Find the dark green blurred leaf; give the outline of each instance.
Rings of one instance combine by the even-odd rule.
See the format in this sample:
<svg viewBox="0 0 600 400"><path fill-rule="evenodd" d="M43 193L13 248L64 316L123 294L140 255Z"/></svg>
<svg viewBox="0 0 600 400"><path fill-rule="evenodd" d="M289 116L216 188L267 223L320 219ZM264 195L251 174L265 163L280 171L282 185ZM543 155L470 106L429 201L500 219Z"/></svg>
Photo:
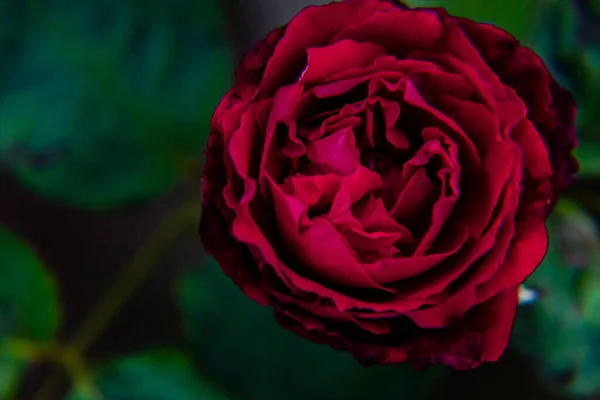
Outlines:
<svg viewBox="0 0 600 400"><path fill-rule="evenodd" d="M103 400L227 400L226 396L217 391L197 374L189 360L181 354L168 351L156 351L143 354L117 359L98 372L96 383ZM67 400L86 400L95 398L92 392L85 393L85 388L79 388L68 396Z"/></svg>
<svg viewBox="0 0 600 400"><path fill-rule="evenodd" d="M14 346L12 338L25 339L41 343L49 342L54 336L60 321L60 308L54 283L41 262L29 246L16 236L4 228L0 227L0 294L0 399L8 398L17 388L20 382L22 374L31 358L28 353L29 349L18 346Z"/></svg>
<svg viewBox="0 0 600 400"><path fill-rule="evenodd" d="M17 359L9 354L7 354L0 349L0 399L8 399L13 398L21 382L21 380L27 366L25 361Z"/></svg>
<svg viewBox="0 0 600 400"><path fill-rule="evenodd" d="M598 143L582 141L580 148L576 149L574 153L580 165L579 176L584 177L590 177L595 178L600 176L600 139Z"/></svg>
<svg viewBox="0 0 600 400"><path fill-rule="evenodd" d="M0 162L8 165L20 179L38 193L74 205L95 208L112 207L152 197L168 189L187 167L198 159L207 136L209 117L228 84L230 72L230 55L224 44L220 30L220 17L216 1L189 2L183 1L100 0L91 2L56 0L48 2L31 2L15 11L17 0L3 20L17 18L28 27L11 47L14 54L4 53L11 66L0 77L0 89L3 100L0 106Z"/></svg>
<svg viewBox="0 0 600 400"><path fill-rule="evenodd" d="M454 15L468 18L478 22L491 23L509 32L516 37L523 40L529 32L531 25L531 21L535 13L537 4L539 0L512 0L494 1L488 0L484 1L464 0L402 0L406 3L414 7L443 7L447 9L449 13Z"/></svg>
<svg viewBox="0 0 600 400"><path fill-rule="evenodd" d="M262 307L247 298L223 273L212 258L203 268L186 273L180 278L179 295L186 331L202 367L223 387L231 388L232 397L242 400L259 400L278 399L295 400L366 399L375 396L382 399L394 399L411 400L422 398L440 382L446 370L442 368L431 368L417 373L409 366L395 366L363 368L348 354L336 351L328 347L311 343L278 326L270 308Z"/></svg>
<svg viewBox="0 0 600 400"><path fill-rule="evenodd" d="M533 33L528 43L539 53L558 80L573 93L578 107L577 127L580 146L576 153L581 166L580 177L600 177L600 128L600 58L600 11L597 0L565 1L541 0L538 14L536 15Z"/></svg>
<svg viewBox="0 0 600 400"><path fill-rule="evenodd" d="M60 308L54 283L40 261L27 244L6 229L0 227L0 288L0 338L9 336L29 339L40 342L47 342L53 338L60 320Z"/></svg>
<svg viewBox="0 0 600 400"><path fill-rule="evenodd" d="M575 204L563 199L558 205L548 224L550 235L550 246L544 262L526 282L528 286L540 289L542 294L538 302L520 307L513 335L513 344L521 351L532 359L543 377L559 390L575 395L589 395L600 390L600 327L598 310L600 306L600 243L595 225L590 216Z"/></svg>

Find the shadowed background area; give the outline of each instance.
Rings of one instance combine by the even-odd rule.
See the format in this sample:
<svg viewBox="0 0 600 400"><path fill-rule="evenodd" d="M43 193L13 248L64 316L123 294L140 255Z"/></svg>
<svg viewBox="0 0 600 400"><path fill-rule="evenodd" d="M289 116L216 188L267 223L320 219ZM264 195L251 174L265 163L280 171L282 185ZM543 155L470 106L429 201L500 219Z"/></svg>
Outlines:
<svg viewBox="0 0 600 400"><path fill-rule="evenodd" d="M290 0L134 0L46 1L0 0L0 143L0 399L183 399L394 399L413 400L455 399L600 399L600 257L598 218L600 214L600 35L600 1L594 0L557 1L553 0L408 0L414 6L444 6L452 13L503 27L540 54L559 80L573 92L579 106L580 176L549 222L551 244L545 263L526 283L541 294L538 301L521 306L511 346L500 362L467 372L453 372L439 366L419 372L405 366L361 368L349 355L307 342L278 327L270 312L247 299L203 252L197 232L200 178L210 115L232 81L234 67L248 49L272 29L283 24L305 6L326 1Z"/></svg>

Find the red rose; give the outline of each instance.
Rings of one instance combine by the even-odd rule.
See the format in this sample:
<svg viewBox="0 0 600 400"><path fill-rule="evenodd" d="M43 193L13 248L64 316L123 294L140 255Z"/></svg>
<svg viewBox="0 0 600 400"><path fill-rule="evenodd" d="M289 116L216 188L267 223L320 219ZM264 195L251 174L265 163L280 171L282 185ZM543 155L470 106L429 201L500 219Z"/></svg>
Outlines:
<svg viewBox="0 0 600 400"><path fill-rule="evenodd" d="M203 186L203 215L200 228L203 243L229 277L254 301L273 306L279 323L308 339L352 352L362 363L444 363L459 369L497 360L506 347L517 306L517 287L538 266L548 247L545 220L559 193L567 187L578 167L570 152L576 145L572 97L555 82L539 58L510 35L495 27L451 16L443 9L412 9L387 0L348 1L304 9L285 27L273 31L247 55L236 73L237 82L221 102L212 119Z"/></svg>

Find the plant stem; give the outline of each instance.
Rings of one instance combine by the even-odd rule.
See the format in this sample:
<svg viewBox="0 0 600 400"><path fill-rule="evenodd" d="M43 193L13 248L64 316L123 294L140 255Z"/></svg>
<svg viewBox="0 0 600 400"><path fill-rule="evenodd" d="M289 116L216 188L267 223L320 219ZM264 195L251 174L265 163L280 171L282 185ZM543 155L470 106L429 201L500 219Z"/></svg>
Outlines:
<svg viewBox="0 0 600 400"><path fill-rule="evenodd" d="M150 273L161 255L165 252L170 244L189 226L198 222L199 218L199 201L186 202L165 218L162 223L128 264L123 269L116 281L99 301L94 309L89 315L73 338L69 346L74 351L84 353L87 349L102 332L111 319Z"/></svg>
<svg viewBox="0 0 600 400"><path fill-rule="evenodd" d="M102 399L101 395L94 385L83 356L86 351L102 333L108 324L143 281L147 278L162 254L167 250L169 246L185 229L198 223L200 210L199 201L194 199L185 202L168 215L124 268L115 282L98 302L93 310L84 321L79 329L69 344L52 348L48 353L48 358L65 368L73 382L80 392L84 392L90 399ZM36 394L35 399L44 400L50 398L59 379L58 374L52 374L42 385Z"/></svg>
<svg viewBox="0 0 600 400"><path fill-rule="evenodd" d="M56 345L49 347L43 356L63 368L76 388L76 392L81 395L86 399L93 400L102 400L102 395L94 383L90 372L81 354L75 352L67 348ZM35 395L35 400L45 400L53 398L57 387L60 383L60 374L55 370L42 385Z"/></svg>
<svg viewBox="0 0 600 400"><path fill-rule="evenodd" d="M34 397L35 400L45 400L53 398L53 396L60 381L60 373L55 369L43 383L37 391Z"/></svg>
<svg viewBox="0 0 600 400"><path fill-rule="evenodd" d="M87 399L94 400L101 399L101 395L94 385L87 367L81 355L57 343L48 343L50 344L39 343L26 339L9 337L3 339L0 345L1 352L20 362L29 363L44 360L52 362L63 367L73 382L77 385L79 393L84 393ZM54 372L36 394L35 399L44 400L51 398L58 383L60 383L60 376L55 370Z"/></svg>

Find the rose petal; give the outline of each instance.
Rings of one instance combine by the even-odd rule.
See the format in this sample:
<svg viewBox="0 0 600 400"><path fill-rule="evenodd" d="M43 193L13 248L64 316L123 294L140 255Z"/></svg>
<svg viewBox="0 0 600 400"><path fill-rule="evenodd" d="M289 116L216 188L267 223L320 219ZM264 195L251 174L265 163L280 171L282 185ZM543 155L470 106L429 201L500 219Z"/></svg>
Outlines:
<svg viewBox="0 0 600 400"><path fill-rule="evenodd" d="M432 47L441 37L443 33L442 25L434 11L423 9L398 9L387 12L375 12L360 23L342 30L335 36L334 41L349 39L361 42L371 42L383 45L389 54L403 56L407 50L420 48L425 49Z"/></svg>
<svg viewBox="0 0 600 400"><path fill-rule="evenodd" d="M246 247L242 244L236 241L229 233L227 222L224 218L214 202L206 202L203 206L203 212L200 224L200 232L205 251L209 254L213 255L223 270L241 289L248 297L262 305L267 305L270 303L267 295L260 286L259 281L259 275L255 264Z"/></svg>
<svg viewBox="0 0 600 400"><path fill-rule="evenodd" d="M462 290L453 296L438 305L419 310L408 312L406 315L413 320L416 324L422 328L443 328L447 326L452 322L463 316L463 314L475 304L475 290L471 287L466 290Z"/></svg>
<svg viewBox="0 0 600 400"><path fill-rule="evenodd" d="M372 194L366 197L364 201L354 204L352 210L353 216L358 220L365 231L374 232L374 231L385 232L396 232L401 234L404 242L408 242L412 241L412 234L408 229L393 219L388 213L381 199L375 199Z"/></svg>
<svg viewBox="0 0 600 400"><path fill-rule="evenodd" d="M319 208L331 204L337 192L341 181L339 176L332 174L327 175L311 176L304 176L300 175L288 177L283 183L282 188L286 194L292 195L301 201L309 209L313 207Z"/></svg>
<svg viewBox="0 0 600 400"><path fill-rule="evenodd" d="M255 194L257 187L255 179L249 178L249 171L250 163L256 161L252 155L257 150L254 145L256 130L256 123L253 114L248 112L242 116L242 121L239 129L232 134L228 146L228 152L237 173L243 180L244 184L244 193L239 202L249 202Z"/></svg>
<svg viewBox="0 0 600 400"><path fill-rule="evenodd" d="M549 153L547 145L533 124L528 119L522 119L520 123L512 130L512 137L519 145L523 150L523 158L525 173L525 177L536 180L543 180L548 179L554 174L549 158Z"/></svg>
<svg viewBox="0 0 600 400"><path fill-rule="evenodd" d="M342 285L347 287L366 288L387 290L374 282L358 262L356 257L345 241L331 223L322 218L316 218L311 226L301 235L296 254L305 267L316 274L321 278L336 285Z"/></svg>
<svg viewBox="0 0 600 400"><path fill-rule="evenodd" d="M509 250L506 261L502 266L490 280L478 286L478 301L485 301L505 289L511 287L521 284L535 269L539 265L546 253L548 245L548 237L544 219L538 214L521 222L517 222L516 230L516 234Z"/></svg>
<svg viewBox="0 0 600 400"><path fill-rule="evenodd" d="M322 217L316 217L309 223L305 206L298 200L293 197L284 194L274 181L268 179L273 198L277 219L282 236L289 250L293 252L304 268L309 270L328 282L349 287L361 287L388 290L372 281L358 262L356 257L332 224Z"/></svg>
<svg viewBox="0 0 600 400"><path fill-rule="evenodd" d="M401 251L397 248L393 244L398 241L402 236L399 232L376 232L368 233L361 229L353 228L341 228L340 232L344 237L354 252L356 252L361 262L372 262L377 259L386 258L393 258Z"/></svg>
<svg viewBox="0 0 600 400"><path fill-rule="evenodd" d="M277 150L277 141L275 140L276 132L281 123L289 119L301 98L303 90L303 85L295 84L286 87L280 88L277 92L272 102L272 108L269 117L264 139L264 145L259 170L259 182L261 183L266 174L277 181L281 178L282 168L280 157ZM261 192L265 197L265 187L261 184L260 187Z"/></svg>
<svg viewBox="0 0 600 400"><path fill-rule="evenodd" d="M434 185L429 178L424 168L420 168L410 177L399 196L396 202L388 214L401 224L405 226L411 226L415 224L422 224L429 221L423 221L422 218L423 213L427 213L439 195L440 190L438 186Z"/></svg>
<svg viewBox="0 0 600 400"><path fill-rule="evenodd" d="M323 81L335 74L350 68L362 68L372 64L375 58L384 54L385 50L382 46L366 42L359 43L351 40L341 40L341 41L322 47L314 47L307 49L308 57L307 65L300 78L301 81L309 85Z"/></svg>
<svg viewBox="0 0 600 400"><path fill-rule="evenodd" d="M305 8L291 20L287 26L285 34L278 43L265 69L260 88L265 95L272 95L275 90L280 87L297 80L300 76L305 65L306 49L313 47L323 46L335 42L330 39L349 24L367 18L378 6L379 1L366 1L362 2L350 1L334 2L321 6L310 6Z"/></svg>
<svg viewBox="0 0 600 400"><path fill-rule="evenodd" d="M482 316L485 325L484 334L484 351L482 355L482 360L489 362L497 361L503 353L508 343L516 314L518 303L518 288L514 287L506 290L489 300L485 304L485 311Z"/></svg>
<svg viewBox="0 0 600 400"><path fill-rule="evenodd" d="M437 107L453 119L465 132L474 143L480 154L483 158L488 153L494 151L496 142L502 140L500 126L499 115L491 111L483 105L469 101L460 100L452 96L442 95L436 103ZM524 116L524 112L520 117ZM478 118L474 118L475 114Z"/></svg>
<svg viewBox="0 0 600 400"><path fill-rule="evenodd" d="M309 143L307 155L308 159L328 173L332 173L340 175L350 175L355 171L360 162L360 155L356 147L356 142L354 134L351 128L345 128L329 136Z"/></svg>
<svg viewBox="0 0 600 400"><path fill-rule="evenodd" d="M396 57L387 55L376 58L373 65L365 68L352 68L334 75L329 78L326 82L332 82L344 80L350 80L364 77L368 80L378 77L389 80L398 80L409 75L424 73L444 73L443 69L439 66L429 61L409 59L397 59Z"/></svg>
<svg viewBox="0 0 600 400"><path fill-rule="evenodd" d="M458 203L457 212L464 215L464 219L469 221L474 239L480 237L486 227L490 224L493 212L497 206L501 195L507 185L520 185L520 182L516 182L514 176L515 164L519 163L520 150L510 141L501 141L494 144L495 150L490 152L484 160L483 168L473 175L468 189L463 192L462 202Z"/></svg>
<svg viewBox="0 0 600 400"><path fill-rule="evenodd" d="M496 243L497 235L504 219L507 218L513 218L516 212L519 196L519 192L513 188L516 182L520 182L521 177L520 173L520 163L513 163L512 181L506 185L501 196L502 201L497 207L494 219L489 223L488 228L484 231L483 235L475 240L467 241L464 247L457 257L442 265L427 279L420 282L415 282L408 290L412 293L407 295L409 298L415 296L419 298L431 296L438 296L453 282L460 278L478 259L486 254L493 248ZM471 227L470 222L467 226ZM465 224L465 221L459 221Z"/></svg>
<svg viewBox="0 0 600 400"><path fill-rule="evenodd" d="M476 148L471 140L459 126L450 118L429 105L418 92L415 86L408 80L404 94L405 101L428 112L432 116L450 128L456 134L451 136L453 141L457 143L464 155L463 164L470 169L474 169L478 168L481 162Z"/></svg>
<svg viewBox="0 0 600 400"><path fill-rule="evenodd" d="M342 178L339 192L337 193L331 208L330 216L334 217L337 213L343 213L351 208L349 207L357 202L366 195L382 188L386 184L381 176L365 167L360 165L353 174Z"/></svg>
<svg viewBox="0 0 600 400"><path fill-rule="evenodd" d="M366 270L373 280L381 284L394 282L421 274L440 263L458 251L464 243L468 236L468 228L458 226L454 234L445 245L446 251L435 254L421 256L399 257L392 259L387 259L371 264L363 264Z"/></svg>
<svg viewBox="0 0 600 400"><path fill-rule="evenodd" d="M463 65L468 65L475 69L477 72L490 87L496 96L504 92L504 86L496 74L490 68L476 48L472 44L469 39L454 18L445 18L444 21L446 45L449 52L458 59L463 62ZM469 73L469 79L476 79L474 73Z"/></svg>

